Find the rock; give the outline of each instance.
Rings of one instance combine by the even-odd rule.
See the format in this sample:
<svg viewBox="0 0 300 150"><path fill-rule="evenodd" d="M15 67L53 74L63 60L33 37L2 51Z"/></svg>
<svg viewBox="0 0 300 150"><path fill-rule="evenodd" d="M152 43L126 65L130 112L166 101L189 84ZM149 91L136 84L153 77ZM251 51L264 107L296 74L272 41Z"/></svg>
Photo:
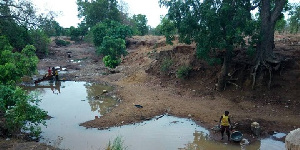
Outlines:
<svg viewBox="0 0 300 150"><path fill-rule="evenodd" d="M248 145L250 143L247 139L243 138L240 143L240 145Z"/></svg>
<svg viewBox="0 0 300 150"><path fill-rule="evenodd" d="M210 129L213 130L215 133L220 131L220 129L219 125L216 125L212 128Z"/></svg>
<svg viewBox="0 0 300 150"><path fill-rule="evenodd" d="M251 130L255 136L259 136L261 131L261 129L259 123L255 122L252 122L251 125Z"/></svg>
<svg viewBox="0 0 300 150"><path fill-rule="evenodd" d="M292 131L286 136L285 140L285 144L286 150L300 150L300 128L297 129Z"/></svg>

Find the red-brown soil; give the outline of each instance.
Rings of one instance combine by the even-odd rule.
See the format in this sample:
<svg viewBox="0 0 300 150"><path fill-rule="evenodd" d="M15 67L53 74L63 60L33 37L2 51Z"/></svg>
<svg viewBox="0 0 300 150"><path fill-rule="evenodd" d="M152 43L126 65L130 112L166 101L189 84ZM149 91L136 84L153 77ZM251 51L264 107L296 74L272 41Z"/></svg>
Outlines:
<svg viewBox="0 0 300 150"><path fill-rule="evenodd" d="M123 58L122 64L115 69L108 69L104 66L100 57L96 56L94 47L86 43L78 44L74 43L66 47L58 47L53 44L50 50L49 56L41 60L37 68L41 70L47 70L48 67L59 66L65 67L69 70L68 74L62 75L62 79L69 80L95 82L105 82L116 87L115 91L121 100L120 104L109 113L97 119L85 122L80 125L92 128L104 128L139 122L149 119L155 116L167 113L174 116L190 118L199 124L205 127L210 128L218 124L219 119L225 110L230 111L231 120L235 125L237 130L241 131L248 137L252 136L250 128L250 124L255 121L259 123L262 128L262 136L265 136L275 131L280 132L287 132L300 127L300 85L300 35L276 35L276 45L275 52L281 54L290 59L287 64L280 73L275 73L272 79L271 89L268 89L266 84L259 85L253 90L251 87L250 69L249 65L239 65L235 62L230 71L237 70L235 74L234 78L240 78L233 84L227 84L225 91L220 92L216 90L217 77L220 70L220 65L212 66L196 58L195 53L195 45L190 45L180 44L176 42L171 46L165 44L165 38L158 36L136 36L127 40L129 54ZM183 65L191 66L192 69L187 80L176 78L176 70ZM161 71L165 58L172 60L172 64L167 71ZM239 54L244 52L237 49L235 58L239 58ZM133 104L143 105L143 109L138 109ZM218 134L212 134L214 139L219 140ZM72 52L71 58L67 58L67 52ZM74 63L70 60L79 60L83 60L79 63Z"/></svg>
<svg viewBox="0 0 300 150"><path fill-rule="evenodd" d="M39 67L41 69L56 65L66 67L70 70L76 70L65 79L73 80L97 82L106 82L115 86L117 94L121 99L121 103L110 112L100 118L83 123L82 126L96 128L104 128L137 122L149 119L155 116L167 113L175 116L190 118L204 126L210 128L218 124L219 118L225 110L229 110L232 122L237 125L235 130L239 130L247 135L251 135L250 124L255 121L259 123L263 129L262 136L274 131L281 132L287 132L300 127L300 103L299 99L300 93L300 37L296 35L277 35L275 52L280 53L293 60L281 71L281 75L274 73L271 89L268 89L266 84L256 85L256 89L252 90L250 78L249 67L245 67L241 69L241 65L236 64L236 76L244 79L235 83L239 86L228 84L225 91L220 92L216 90L217 77L220 69L220 65L210 66L204 61L197 59L195 55L195 46L182 44L176 42L171 46L165 44L165 38L157 36L136 36L127 40L129 54L124 58L120 66L112 70L104 67L100 57L95 56L94 48L85 44L74 44L64 48L60 47L52 49L52 54L47 59L41 60ZM175 72L181 65L188 65L192 67L189 77L184 80L176 78ZM166 57L173 61L167 72L160 71ZM86 59L77 64L70 63L70 59ZM66 51L72 51L72 58L67 58ZM135 108L133 104L138 104L143 106L142 110ZM242 52L235 52L238 54Z"/></svg>

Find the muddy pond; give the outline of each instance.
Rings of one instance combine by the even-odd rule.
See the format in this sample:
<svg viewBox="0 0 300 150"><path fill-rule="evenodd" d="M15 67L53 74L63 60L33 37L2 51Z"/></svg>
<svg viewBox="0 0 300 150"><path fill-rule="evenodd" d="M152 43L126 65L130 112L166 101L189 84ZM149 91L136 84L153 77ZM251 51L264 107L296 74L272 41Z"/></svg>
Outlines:
<svg viewBox="0 0 300 150"><path fill-rule="evenodd" d="M284 136L284 134L278 134L243 147L238 143L232 143L213 141L209 135L209 130L195 124L191 119L181 118L166 115L158 116L148 121L131 125L126 125L119 127L115 127L104 130L92 129L87 129L79 124L103 115L110 112L113 108L118 106L119 101L115 95L107 94L102 94L105 89L108 93L114 89L109 86L83 82L46 82L42 82L35 86L28 86L24 89L37 92L41 100L40 107L48 112L48 116L54 117L46 121L47 127L42 126L42 137L40 142L62 149L79 150L102 150L117 137L121 137L124 142L123 145L129 150L165 150L188 149L194 150L198 149L205 150L242 150L281 150L285 149L283 142L275 140L277 136Z"/></svg>

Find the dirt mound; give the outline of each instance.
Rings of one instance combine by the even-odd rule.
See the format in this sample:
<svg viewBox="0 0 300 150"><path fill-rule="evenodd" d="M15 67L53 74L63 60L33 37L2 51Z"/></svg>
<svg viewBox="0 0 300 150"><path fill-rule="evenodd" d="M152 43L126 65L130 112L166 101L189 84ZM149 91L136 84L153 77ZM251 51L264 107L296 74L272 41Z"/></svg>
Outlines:
<svg viewBox="0 0 300 150"><path fill-rule="evenodd" d="M157 61L153 61L150 65L149 69L146 70L146 73L148 73L152 75L163 76L168 76L172 78L176 77L175 76L175 73L178 68L182 66L190 66L192 62L194 62L196 58L195 53L195 48L194 46L186 45L178 45L173 48L174 49L161 51L159 53L153 52L149 57L153 58Z"/></svg>
<svg viewBox="0 0 300 150"><path fill-rule="evenodd" d="M126 46L128 50L129 51L133 49L136 49L140 47L151 47L151 46L155 47L159 47L166 46L165 39L165 37L163 36L134 36L130 38L127 38L126 41Z"/></svg>

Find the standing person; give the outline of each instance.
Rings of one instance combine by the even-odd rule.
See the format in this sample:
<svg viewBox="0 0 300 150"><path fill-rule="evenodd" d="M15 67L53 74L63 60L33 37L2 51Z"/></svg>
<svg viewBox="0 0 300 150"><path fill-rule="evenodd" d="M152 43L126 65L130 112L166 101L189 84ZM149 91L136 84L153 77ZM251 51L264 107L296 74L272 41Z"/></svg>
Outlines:
<svg viewBox="0 0 300 150"><path fill-rule="evenodd" d="M49 66L48 71L48 76L52 76L52 72Z"/></svg>
<svg viewBox="0 0 300 150"><path fill-rule="evenodd" d="M56 81L60 80L58 78L58 70L55 70L55 77Z"/></svg>
<svg viewBox="0 0 300 150"><path fill-rule="evenodd" d="M54 77L55 73L55 67L52 67L52 74Z"/></svg>
<svg viewBox="0 0 300 150"><path fill-rule="evenodd" d="M222 136L221 140L223 140L223 138L225 130L226 130L226 133L228 137L228 142L230 139L230 127L231 123L230 119L228 115L229 115L229 111L225 111L225 113L221 116L220 120L221 136Z"/></svg>

